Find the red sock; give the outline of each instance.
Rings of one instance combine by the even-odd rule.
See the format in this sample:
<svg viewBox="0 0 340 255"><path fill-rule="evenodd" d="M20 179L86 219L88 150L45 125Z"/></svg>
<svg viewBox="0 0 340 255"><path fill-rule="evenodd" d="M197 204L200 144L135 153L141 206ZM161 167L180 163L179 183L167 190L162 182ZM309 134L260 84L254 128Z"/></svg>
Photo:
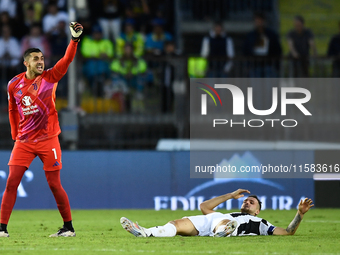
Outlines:
<svg viewBox="0 0 340 255"><path fill-rule="evenodd" d="M0 223L4 224L8 224L9 219L11 214L16 200L17 194L17 189L25 172L28 169L24 166L9 166L9 174L4 194L3 195L1 206L1 214Z"/></svg>
<svg viewBox="0 0 340 255"><path fill-rule="evenodd" d="M60 177L60 170L55 170L57 171L45 171L45 175L50 188L53 194L57 204L60 213L62 217L64 222L68 222L72 220L71 213L71 211L68 197L66 193L61 184Z"/></svg>

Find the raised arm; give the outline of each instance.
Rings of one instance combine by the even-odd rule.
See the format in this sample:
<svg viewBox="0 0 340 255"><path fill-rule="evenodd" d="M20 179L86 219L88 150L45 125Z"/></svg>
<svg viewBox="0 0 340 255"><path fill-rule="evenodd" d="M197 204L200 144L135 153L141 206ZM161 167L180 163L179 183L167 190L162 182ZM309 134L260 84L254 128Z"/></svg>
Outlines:
<svg viewBox="0 0 340 255"><path fill-rule="evenodd" d="M69 44L67 48L64 56L56 63L52 69L47 70L47 75L46 73L45 79L46 79L53 82L57 82L65 75L70 64L73 60L75 56L77 50L77 46L80 39L80 35L82 34L83 29L82 25L76 22L71 22L70 25L70 30L72 35L72 39Z"/></svg>
<svg viewBox="0 0 340 255"><path fill-rule="evenodd" d="M310 199L306 198L306 199L300 201L299 205L298 210L294 218L291 223L290 223L286 229L280 228L281 227L276 227L274 230L273 235L294 235L299 225L303 218L305 213L312 207L315 205L311 203L314 202Z"/></svg>
<svg viewBox="0 0 340 255"><path fill-rule="evenodd" d="M241 193L250 193L250 191L243 189L239 189L231 193L229 193L207 200L200 204L200 208L202 212L204 215L209 214L214 212L214 210L213 209L220 204L230 199L237 199L244 196L245 195Z"/></svg>

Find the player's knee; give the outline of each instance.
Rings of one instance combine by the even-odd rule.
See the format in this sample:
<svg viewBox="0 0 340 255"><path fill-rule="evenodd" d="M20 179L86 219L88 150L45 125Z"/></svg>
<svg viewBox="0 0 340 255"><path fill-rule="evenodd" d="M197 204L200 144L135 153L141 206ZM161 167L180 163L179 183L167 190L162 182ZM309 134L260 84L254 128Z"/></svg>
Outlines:
<svg viewBox="0 0 340 255"><path fill-rule="evenodd" d="M18 182L17 180L9 179L8 178L6 186L6 190L7 192L16 191L20 183L20 181Z"/></svg>
<svg viewBox="0 0 340 255"><path fill-rule="evenodd" d="M52 192L54 193L59 191L61 187L58 185L53 184L49 186Z"/></svg>
<svg viewBox="0 0 340 255"><path fill-rule="evenodd" d="M170 223L176 226L176 222L174 221L170 221L167 223Z"/></svg>
<svg viewBox="0 0 340 255"><path fill-rule="evenodd" d="M172 224L176 227L176 231L178 228L178 223L175 221L170 221L168 223Z"/></svg>
<svg viewBox="0 0 340 255"><path fill-rule="evenodd" d="M191 224L188 224L187 219L178 219L180 220L170 221L169 223L175 226L176 230L176 234L179 235L190 236L194 236L198 234L198 231L194 228L193 224L191 227Z"/></svg>
<svg viewBox="0 0 340 255"><path fill-rule="evenodd" d="M57 192L58 189L56 189L58 188L52 185L49 185L50 189L52 192L53 193Z"/></svg>
<svg viewBox="0 0 340 255"><path fill-rule="evenodd" d="M19 186L11 185L7 185L5 189L6 192L16 192L18 187Z"/></svg>
<svg viewBox="0 0 340 255"><path fill-rule="evenodd" d="M59 183L52 181L48 181L48 184L52 192L54 193L61 189L62 188L60 183Z"/></svg>

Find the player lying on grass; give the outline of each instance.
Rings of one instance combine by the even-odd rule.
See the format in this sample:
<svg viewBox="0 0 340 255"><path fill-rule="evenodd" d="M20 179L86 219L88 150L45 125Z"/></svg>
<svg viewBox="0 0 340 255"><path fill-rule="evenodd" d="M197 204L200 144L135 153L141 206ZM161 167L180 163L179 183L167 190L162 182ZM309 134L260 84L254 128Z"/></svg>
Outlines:
<svg viewBox="0 0 340 255"><path fill-rule="evenodd" d="M257 235L293 235L296 231L304 215L313 206L312 200L307 198L300 201L296 215L286 229L274 226L264 219L257 217L261 209L261 203L256 195L250 195L244 200L240 212L224 214L212 210L218 205L230 199L238 199L245 195L241 193L251 193L247 190L243 189L239 189L231 193L216 197L201 203L200 208L204 215L186 217L177 220L171 221L163 226L158 226L150 228L144 228L124 217L119 220L123 228L137 237L172 237L176 235L187 236L212 236L217 237L234 236Z"/></svg>

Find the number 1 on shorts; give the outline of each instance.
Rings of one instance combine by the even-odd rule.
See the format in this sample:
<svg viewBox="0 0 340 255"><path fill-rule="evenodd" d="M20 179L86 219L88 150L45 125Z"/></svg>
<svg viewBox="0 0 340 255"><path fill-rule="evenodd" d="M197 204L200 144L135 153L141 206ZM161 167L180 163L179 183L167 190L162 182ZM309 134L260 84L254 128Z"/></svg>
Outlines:
<svg viewBox="0 0 340 255"><path fill-rule="evenodd" d="M56 150L54 147L52 150L54 152L54 156L56 160L57 159L57 155Z"/></svg>

